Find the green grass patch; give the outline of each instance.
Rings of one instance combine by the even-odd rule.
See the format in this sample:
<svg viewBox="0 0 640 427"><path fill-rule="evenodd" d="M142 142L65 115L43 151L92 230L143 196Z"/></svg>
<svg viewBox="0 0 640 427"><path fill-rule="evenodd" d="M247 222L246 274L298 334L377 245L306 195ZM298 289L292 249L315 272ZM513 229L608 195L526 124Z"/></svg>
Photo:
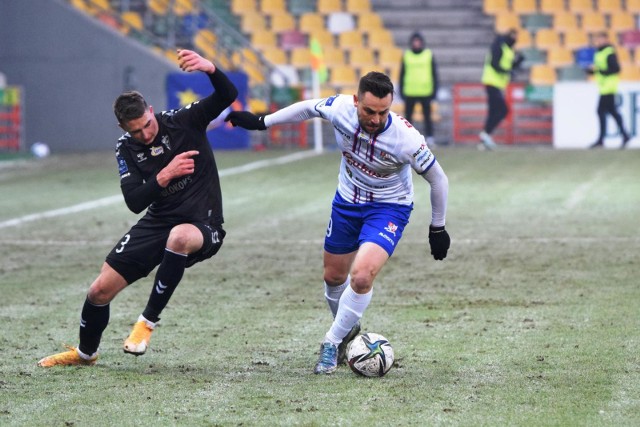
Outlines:
<svg viewBox="0 0 640 427"><path fill-rule="evenodd" d="M152 275L123 291L111 304L111 321L103 337L98 365L88 368L37 368L39 358L63 350L62 343L76 345L80 311L87 289L111 247L137 218L122 203L1 228L2 261L0 265L0 425L56 426L113 425L248 425L463 425L627 426L640 425L640 323L638 318L640 233L640 152L519 150L490 153L450 148L436 153L451 181L447 225L453 241L447 260L437 263L428 255L427 232L430 216L428 184L415 176L416 203L405 237L375 283L373 300L363 319L363 330L381 333L391 340L397 358L394 368L382 379L360 378L343 366L331 377L312 375L320 341L331 322L322 289L322 242L338 175L339 152L222 178L227 235L222 251L213 259L189 269L164 313L147 354L138 358L122 353L121 344L147 301ZM0 168L0 222L119 194L119 182L112 152L22 161ZM216 154L220 170L285 153L222 152Z"/></svg>

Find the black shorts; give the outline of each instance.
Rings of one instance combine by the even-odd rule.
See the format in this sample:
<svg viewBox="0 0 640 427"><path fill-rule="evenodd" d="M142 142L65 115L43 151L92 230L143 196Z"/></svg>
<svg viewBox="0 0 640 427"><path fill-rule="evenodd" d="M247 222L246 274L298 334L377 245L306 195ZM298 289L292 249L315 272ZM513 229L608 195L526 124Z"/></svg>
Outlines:
<svg viewBox="0 0 640 427"><path fill-rule="evenodd" d="M106 257L106 262L130 284L143 277L147 276L162 260L170 230L177 225L144 217L132 227ZM204 240L203 246L197 252L189 254L186 267L190 267L196 263L212 257L220 250L226 233L221 226L214 226L201 222L190 222L202 232Z"/></svg>

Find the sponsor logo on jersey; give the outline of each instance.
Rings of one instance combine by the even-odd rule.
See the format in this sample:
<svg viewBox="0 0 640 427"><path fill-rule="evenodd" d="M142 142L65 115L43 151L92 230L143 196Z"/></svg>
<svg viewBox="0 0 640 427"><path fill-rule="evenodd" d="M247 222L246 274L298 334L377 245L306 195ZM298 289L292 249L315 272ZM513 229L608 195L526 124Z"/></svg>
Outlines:
<svg viewBox="0 0 640 427"><path fill-rule="evenodd" d="M380 178L384 178L388 176L387 174L381 174L378 172L372 170L364 164L360 162L353 158L353 155L349 152L343 150L343 155L347 164L348 164L366 174L372 177Z"/></svg>
<svg viewBox="0 0 640 427"><path fill-rule="evenodd" d="M161 191L161 196L166 197L172 195L186 188L188 184L192 181L192 177L188 176L183 178L176 182L170 185Z"/></svg>
<svg viewBox="0 0 640 427"><path fill-rule="evenodd" d="M150 152L151 156L155 156L153 157L160 155L164 153L164 150L162 146L153 146L155 147L151 147Z"/></svg>
<svg viewBox="0 0 640 427"><path fill-rule="evenodd" d="M381 232L380 231L379 236L380 236L389 242L393 246L395 246L395 242L390 237L385 234Z"/></svg>
<svg viewBox="0 0 640 427"><path fill-rule="evenodd" d="M417 156L425 150L426 146L426 145L424 142L417 151L412 154L412 157L416 158Z"/></svg>
<svg viewBox="0 0 640 427"><path fill-rule="evenodd" d="M338 127L336 126L333 127L342 135L345 140L349 141L351 140L351 136L349 134Z"/></svg>
<svg viewBox="0 0 640 427"><path fill-rule="evenodd" d="M388 224L384 229L388 232L396 236L396 233L398 226L391 222L388 222Z"/></svg>
<svg viewBox="0 0 640 427"><path fill-rule="evenodd" d="M145 153L138 153L137 156L137 162L139 163L143 162L147 160Z"/></svg>
<svg viewBox="0 0 640 427"><path fill-rule="evenodd" d="M118 162L119 173L121 177L124 177L126 174L128 177L128 167L126 161L122 158L118 156L117 158Z"/></svg>

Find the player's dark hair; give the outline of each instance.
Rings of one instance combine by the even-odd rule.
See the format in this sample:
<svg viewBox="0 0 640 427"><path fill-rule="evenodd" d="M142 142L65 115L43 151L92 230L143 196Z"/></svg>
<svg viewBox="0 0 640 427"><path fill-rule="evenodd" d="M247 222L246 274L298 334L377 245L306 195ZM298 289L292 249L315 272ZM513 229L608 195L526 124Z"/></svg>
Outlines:
<svg viewBox="0 0 640 427"><path fill-rule="evenodd" d="M360 79L358 89L358 98L366 92L370 92L375 96L379 98L383 98L390 94L393 96L394 90L393 84L387 75L382 73L373 71L368 73Z"/></svg>
<svg viewBox="0 0 640 427"><path fill-rule="evenodd" d="M143 116L148 107L147 103L142 94L136 91L129 91L121 94L115 101L113 106L115 115L119 124L124 124L132 120L137 119Z"/></svg>

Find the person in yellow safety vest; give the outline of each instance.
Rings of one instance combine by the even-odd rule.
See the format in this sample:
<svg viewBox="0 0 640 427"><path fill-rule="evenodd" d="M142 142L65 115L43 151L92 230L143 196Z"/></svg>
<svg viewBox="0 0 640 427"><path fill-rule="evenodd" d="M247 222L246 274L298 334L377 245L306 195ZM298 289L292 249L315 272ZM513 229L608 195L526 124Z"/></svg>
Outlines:
<svg viewBox="0 0 640 427"><path fill-rule="evenodd" d="M513 48L517 39L517 32L514 28L503 34L498 34L495 38L486 57L481 81L485 86L487 97L487 107L488 113L483 130L479 135L481 143L480 148L485 148L491 150L497 147L491 136L492 132L497 128L500 123L507 115L509 110L505 100L503 92L508 85L511 79L512 72L518 68L524 59L523 56L515 52Z"/></svg>
<svg viewBox="0 0 640 427"><path fill-rule="evenodd" d="M587 71L592 74L594 74L600 95L597 112L599 118L600 132L597 141L591 145L591 148L603 147L603 141L606 135L607 127L607 115L610 114L614 119L622 136L622 144L621 149L625 147L630 138L624 127L622 118L617 109L615 102L615 97L618 92L619 74L621 70L614 47L610 44L607 32L601 32L594 35L594 42L597 49L594 58L594 62Z"/></svg>
<svg viewBox="0 0 640 427"><path fill-rule="evenodd" d="M399 82L399 92L405 104L405 118L415 126L413 119L414 108L416 103L421 103L424 119L424 133L428 147L433 147L435 143L431 113L431 104L437 93L438 87L438 80L436 64L432 51L426 48L424 39L419 32L415 32L409 39L410 48L404 52L401 63Z"/></svg>

